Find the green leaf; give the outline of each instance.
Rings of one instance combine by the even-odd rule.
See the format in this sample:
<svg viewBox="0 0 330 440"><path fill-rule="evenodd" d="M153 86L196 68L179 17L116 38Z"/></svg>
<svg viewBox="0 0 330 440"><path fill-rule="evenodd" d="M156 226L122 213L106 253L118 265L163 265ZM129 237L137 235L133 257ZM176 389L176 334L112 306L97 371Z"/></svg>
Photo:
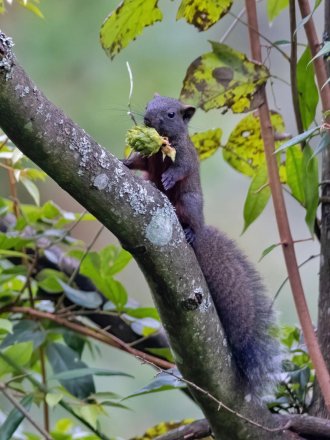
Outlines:
<svg viewBox="0 0 330 440"><path fill-rule="evenodd" d="M125 308L125 313L131 316L132 317L140 319L143 318L149 317L157 320L160 321L160 318L157 309L153 307L140 307L132 309Z"/></svg>
<svg viewBox="0 0 330 440"><path fill-rule="evenodd" d="M21 252L9 250L0 249L0 256L10 257L27 258L27 255Z"/></svg>
<svg viewBox="0 0 330 440"><path fill-rule="evenodd" d="M10 440L14 438L13 435L25 418L25 416L17 408L13 408L8 415L6 419L0 428L0 436L1 440ZM27 395L19 402L29 413L33 400L33 395Z"/></svg>
<svg viewBox="0 0 330 440"><path fill-rule="evenodd" d="M40 204L40 195L38 187L30 180L26 178L22 177L20 180L20 181L33 199L36 205L39 206Z"/></svg>
<svg viewBox="0 0 330 440"><path fill-rule="evenodd" d="M93 368L85 367L87 368L83 368L75 369L68 371L63 371L54 375L48 378L51 380L56 380L60 381L65 380L70 380L84 377L92 375L99 376L121 376L128 377L132 378L133 376L120 371L116 371L107 369Z"/></svg>
<svg viewBox="0 0 330 440"><path fill-rule="evenodd" d="M52 269L42 269L37 275L38 286L42 289L48 293L59 293L63 291L63 287L61 285L58 280L66 281L67 279L66 275L59 271Z"/></svg>
<svg viewBox="0 0 330 440"><path fill-rule="evenodd" d="M22 6L29 10L37 16L42 19L44 19L44 16L41 11L35 4L31 3L31 1L24 1L20 0L19 2L21 5Z"/></svg>
<svg viewBox="0 0 330 440"><path fill-rule="evenodd" d="M251 110L259 106L261 102L258 92L265 83L269 76L269 72L263 65L255 63L247 59L243 53L237 51L226 45L211 41L212 51L201 56L194 61L189 67L186 74L181 92L180 99L201 108L206 111L216 108L224 108L224 111L230 109L235 113L239 113Z"/></svg>
<svg viewBox="0 0 330 440"><path fill-rule="evenodd" d="M317 147L316 147L314 151L313 156L315 156L319 154L330 145L330 137L328 131L326 131L321 133L321 140Z"/></svg>
<svg viewBox="0 0 330 440"><path fill-rule="evenodd" d="M141 34L145 27L153 24L158 21L161 21L163 16L157 5L158 0L124 0L106 19L103 24L100 31L100 38L102 47L111 58L111 59L140 34Z"/></svg>
<svg viewBox="0 0 330 440"><path fill-rule="evenodd" d="M296 145L304 141L305 141L312 136L312 134L319 130L322 126L318 126L310 129L292 138L288 141L284 143L278 148L277 149L275 153L277 153L294 145Z"/></svg>
<svg viewBox="0 0 330 440"><path fill-rule="evenodd" d="M267 11L268 19L271 23L284 9L286 9L289 3L289 0L267 0Z"/></svg>
<svg viewBox="0 0 330 440"><path fill-rule="evenodd" d="M92 309L96 309L100 307L103 303L103 299L99 293L95 291L84 291L73 288L66 283L59 279L58 278L58 283L62 286L65 296L71 301L76 304L85 308Z"/></svg>
<svg viewBox="0 0 330 440"><path fill-rule="evenodd" d="M54 219L61 215L61 209L52 201L47 201L42 207L40 212L40 216L47 219Z"/></svg>
<svg viewBox="0 0 330 440"><path fill-rule="evenodd" d="M144 318L140 319L137 319L132 322L131 325L132 330L139 335L144 336L148 336L160 330L161 326L160 322L151 318Z"/></svg>
<svg viewBox="0 0 330 440"><path fill-rule="evenodd" d="M61 393L56 393L52 392L54 393L47 393L46 396L46 401L48 405L52 408L56 406L62 399L65 396Z"/></svg>
<svg viewBox="0 0 330 440"><path fill-rule="evenodd" d="M227 144L223 147L223 157L228 164L241 173L250 176L254 176L265 161L264 147L261 132L260 120L257 114L252 113L240 120L239 122L230 134ZM272 112L270 115L271 122L274 130L278 133L283 133L285 130L284 122L282 116L276 112ZM281 182L285 181L285 174L283 166L280 168Z"/></svg>
<svg viewBox="0 0 330 440"><path fill-rule="evenodd" d="M266 206L269 200L271 193L268 183L268 176L266 164L265 164L259 168L258 173L254 177L251 182L248 192L246 200L244 206L244 227L242 233L244 233L249 226L255 221L262 212Z"/></svg>
<svg viewBox="0 0 330 440"><path fill-rule="evenodd" d="M165 372L162 372L151 382L149 384L133 393L123 399L124 400L145 394L148 394L156 392L164 391L181 388L185 388L186 387L185 383L178 379ZM179 372L176 368L168 370L168 372L174 372L175 376L181 377Z"/></svg>
<svg viewBox="0 0 330 440"><path fill-rule="evenodd" d="M317 53L309 62L310 63L317 58L324 55L328 54L330 51L330 41L326 41L322 47Z"/></svg>
<svg viewBox="0 0 330 440"><path fill-rule="evenodd" d="M201 31L205 31L222 18L230 9L234 0L182 0L178 10L176 19L178 20L184 17L188 23L192 24L196 27Z"/></svg>
<svg viewBox="0 0 330 440"><path fill-rule="evenodd" d="M0 334L8 333L12 333L13 325L13 323L7 319L0 318Z"/></svg>
<svg viewBox="0 0 330 440"><path fill-rule="evenodd" d="M105 281L104 288L102 292L106 298L113 302L118 310L123 310L123 309L126 304L128 299L128 295L125 288L124 287L119 281L112 279L114 278L109 278L104 280Z"/></svg>
<svg viewBox="0 0 330 440"><path fill-rule="evenodd" d="M62 329L63 333L63 339L66 345L68 346L78 354L81 359L81 357L82 353L85 346L86 340L86 339L77 333L73 331L66 329Z"/></svg>
<svg viewBox="0 0 330 440"><path fill-rule="evenodd" d="M14 345L8 347L3 351L5 355L11 359L14 363L21 367L26 365L30 361L32 354L33 350L33 346L32 342L23 342L21 343L17 343ZM0 357L0 376L13 372L13 368L4 360Z"/></svg>
<svg viewBox="0 0 330 440"><path fill-rule="evenodd" d="M300 58L297 64L297 84L299 100L299 106L304 130L307 130L310 125L313 121L315 117L316 108L319 100L318 90L315 83L314 75L314 71L312 67L307 65L311 59L311 54L310 49L311 48L307 47Z"/></svg>
<svg viewBox="0 0 330 440"><path fill-rule="evenodd" d="M5 339L1 342L0 348L3 349L11 345L18 343L28 342L32 342L35 349L41 346L45 339L46 335L45 331L42 329L41 324L36 321L28 320L22 320L14 325L12 334L7 335Z"/></svg>
<svg viewBox="0 0 330 440"><path fill-rule="evenodd" d="M273 250L277 247L279 246L278 242L277 244L273 244L268 247L265 249L263 251L259 260L259 262L267 255Z"/></svg>
<svg viewBox="0 0 330 440"><path fill-rule="evenodd" d="M305 146L303 153L303 171L304 173L303 184L305 196L306 213L305 220L308 227L312 235L314 234L314 224L319 200L318 169L318 161L316 156L313 156L313 149L309 146Z"/></svg>
<svg viewBox="0 0 330 440"><path fill-rule="evenodd" d="M287 183L289 187L294 198L298 201L305 207L305 196L303 182L304 178L303 167L303 154L301 148L298 146L294 146L287 149L286 154Z"/></svg>
<svg viewBox="0 0 330 440"><path fill-rule="evenodd" d="M175 362L173 355L170 349L168 348L147 348L147 351L159 357L161 357L173 363Z"/></svg>
<svg viewBox="0 0 330 440"><path fill-rule="evenodd" d="M222 131L219 127L218 129L208 130L203 132L195 133L190 137L198 153L200 161L208 158L215 153L220 146L221 146L220 141L222 135Z"/></svg>
<svg viewBox="0 0 330 440"><path fill-rule="evenodd" d="M125 250L116 246L110 245L98 252L101 259L101 268L103 276L112 276L122 271L132 259L131 254ZM113 249L109 249L112 247Z"/></svg>
<svg viewBox="0 0 330 440"><path fill-rule="evenodd" d="M89 367L84 362L80 360L78 354L65 345L54 342L46 347L46 354L55 375L73 370L85 369ZM59 379L59 381L64 388L77 398L82 399L89 398L90 394L95 393L95 389L93 376L91 374L78 377L73 381L68 379Z"/></svg>

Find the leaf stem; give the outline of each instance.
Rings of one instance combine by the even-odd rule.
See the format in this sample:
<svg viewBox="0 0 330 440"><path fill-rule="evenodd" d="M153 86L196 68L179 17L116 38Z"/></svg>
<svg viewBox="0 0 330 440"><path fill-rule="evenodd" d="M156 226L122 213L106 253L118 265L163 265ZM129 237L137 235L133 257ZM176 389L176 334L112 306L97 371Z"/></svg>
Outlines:
<svg viewBox="0 0 330 440"><path fill-rule="evenodd" d="M45 364L45 357L44 348L41 346L39 350L40 356L41 374L42 378L42 382L45 388L46 388L47 384L47 378ZM49 432L50 428L49 415L49 407L46 400L46 395L44 395L43 398L43 407L44 423L44 427L47 432Z"/></svg>

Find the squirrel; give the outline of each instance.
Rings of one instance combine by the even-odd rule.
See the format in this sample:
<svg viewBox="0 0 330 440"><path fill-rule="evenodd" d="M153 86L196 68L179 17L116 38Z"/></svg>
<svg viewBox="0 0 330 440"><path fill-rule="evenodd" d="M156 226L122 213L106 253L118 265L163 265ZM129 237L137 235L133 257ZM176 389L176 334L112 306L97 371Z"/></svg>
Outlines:
<svg viewBox="0 0 330 440"><path fill-rule="evenodd" d="M175 99L156 94L147 105L144 117L145 126L154 128L160 135L168 138L170 145L176 149L176 157L174 163L166 156L164 160L161 151L150 157L143 157L138 153L133 153L123 163L131 169L145 171L149 180L165 193L174 207L187 239L194 251L205 278L229 345L237 370L240 381L254 395L259 395L274 378L274 374L278 371L277 361L279 353L279 344L271 334L275 321L270 301L265 294L265 290L258 273L232 240L215 228L205 225L203 213L203 198L200 179L198 154L189 136L188 124L196 109Z"/></svg>

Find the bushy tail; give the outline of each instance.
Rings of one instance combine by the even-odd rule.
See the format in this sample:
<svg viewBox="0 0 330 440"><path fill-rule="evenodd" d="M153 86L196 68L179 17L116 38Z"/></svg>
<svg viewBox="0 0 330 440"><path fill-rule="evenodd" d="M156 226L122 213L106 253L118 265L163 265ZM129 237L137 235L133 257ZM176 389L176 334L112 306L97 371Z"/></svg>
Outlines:
<svg viewBox="0 0 330 440"><path fill-rule="evenodd" d="M257 272L238 248L235 243L215 228L206 226L197 233L193 245L194 250L206 280L230 347L235 362L242 380L253 394L260 394L274 378L274 374L279 372L279 344L270 333L275 323L270 301L264 293L264 287Z"/></svg>

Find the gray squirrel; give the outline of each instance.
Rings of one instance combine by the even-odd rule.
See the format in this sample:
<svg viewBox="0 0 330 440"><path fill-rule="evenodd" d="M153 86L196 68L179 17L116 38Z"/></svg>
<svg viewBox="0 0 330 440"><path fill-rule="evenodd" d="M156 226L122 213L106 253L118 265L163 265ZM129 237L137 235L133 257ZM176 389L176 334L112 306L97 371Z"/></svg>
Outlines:
<svg viewBox="0 0 330 440"><path fill-rule="evenodd" d="M155 128L160 135L167 137L172 147L176 148L176 157L174 162L167 156L164 161L161 151L150 157L143 157L138 153L134 153L123 163L130 168L145 171L149 180L165 193L174 207L187 239L193 248L209 288L215 306L226 335L238 373L240 381L254 395L260 394L262 389L265 389L278 369L279 345L271 333L275 321L270 301L266 296L259 274L238 248L235 243L218 230L204 224L202 192L201 188L198 155L188 133L188 123L195 112L195 108L172 98L156 95L147 105L144 117L145 125Z"/></svg>

